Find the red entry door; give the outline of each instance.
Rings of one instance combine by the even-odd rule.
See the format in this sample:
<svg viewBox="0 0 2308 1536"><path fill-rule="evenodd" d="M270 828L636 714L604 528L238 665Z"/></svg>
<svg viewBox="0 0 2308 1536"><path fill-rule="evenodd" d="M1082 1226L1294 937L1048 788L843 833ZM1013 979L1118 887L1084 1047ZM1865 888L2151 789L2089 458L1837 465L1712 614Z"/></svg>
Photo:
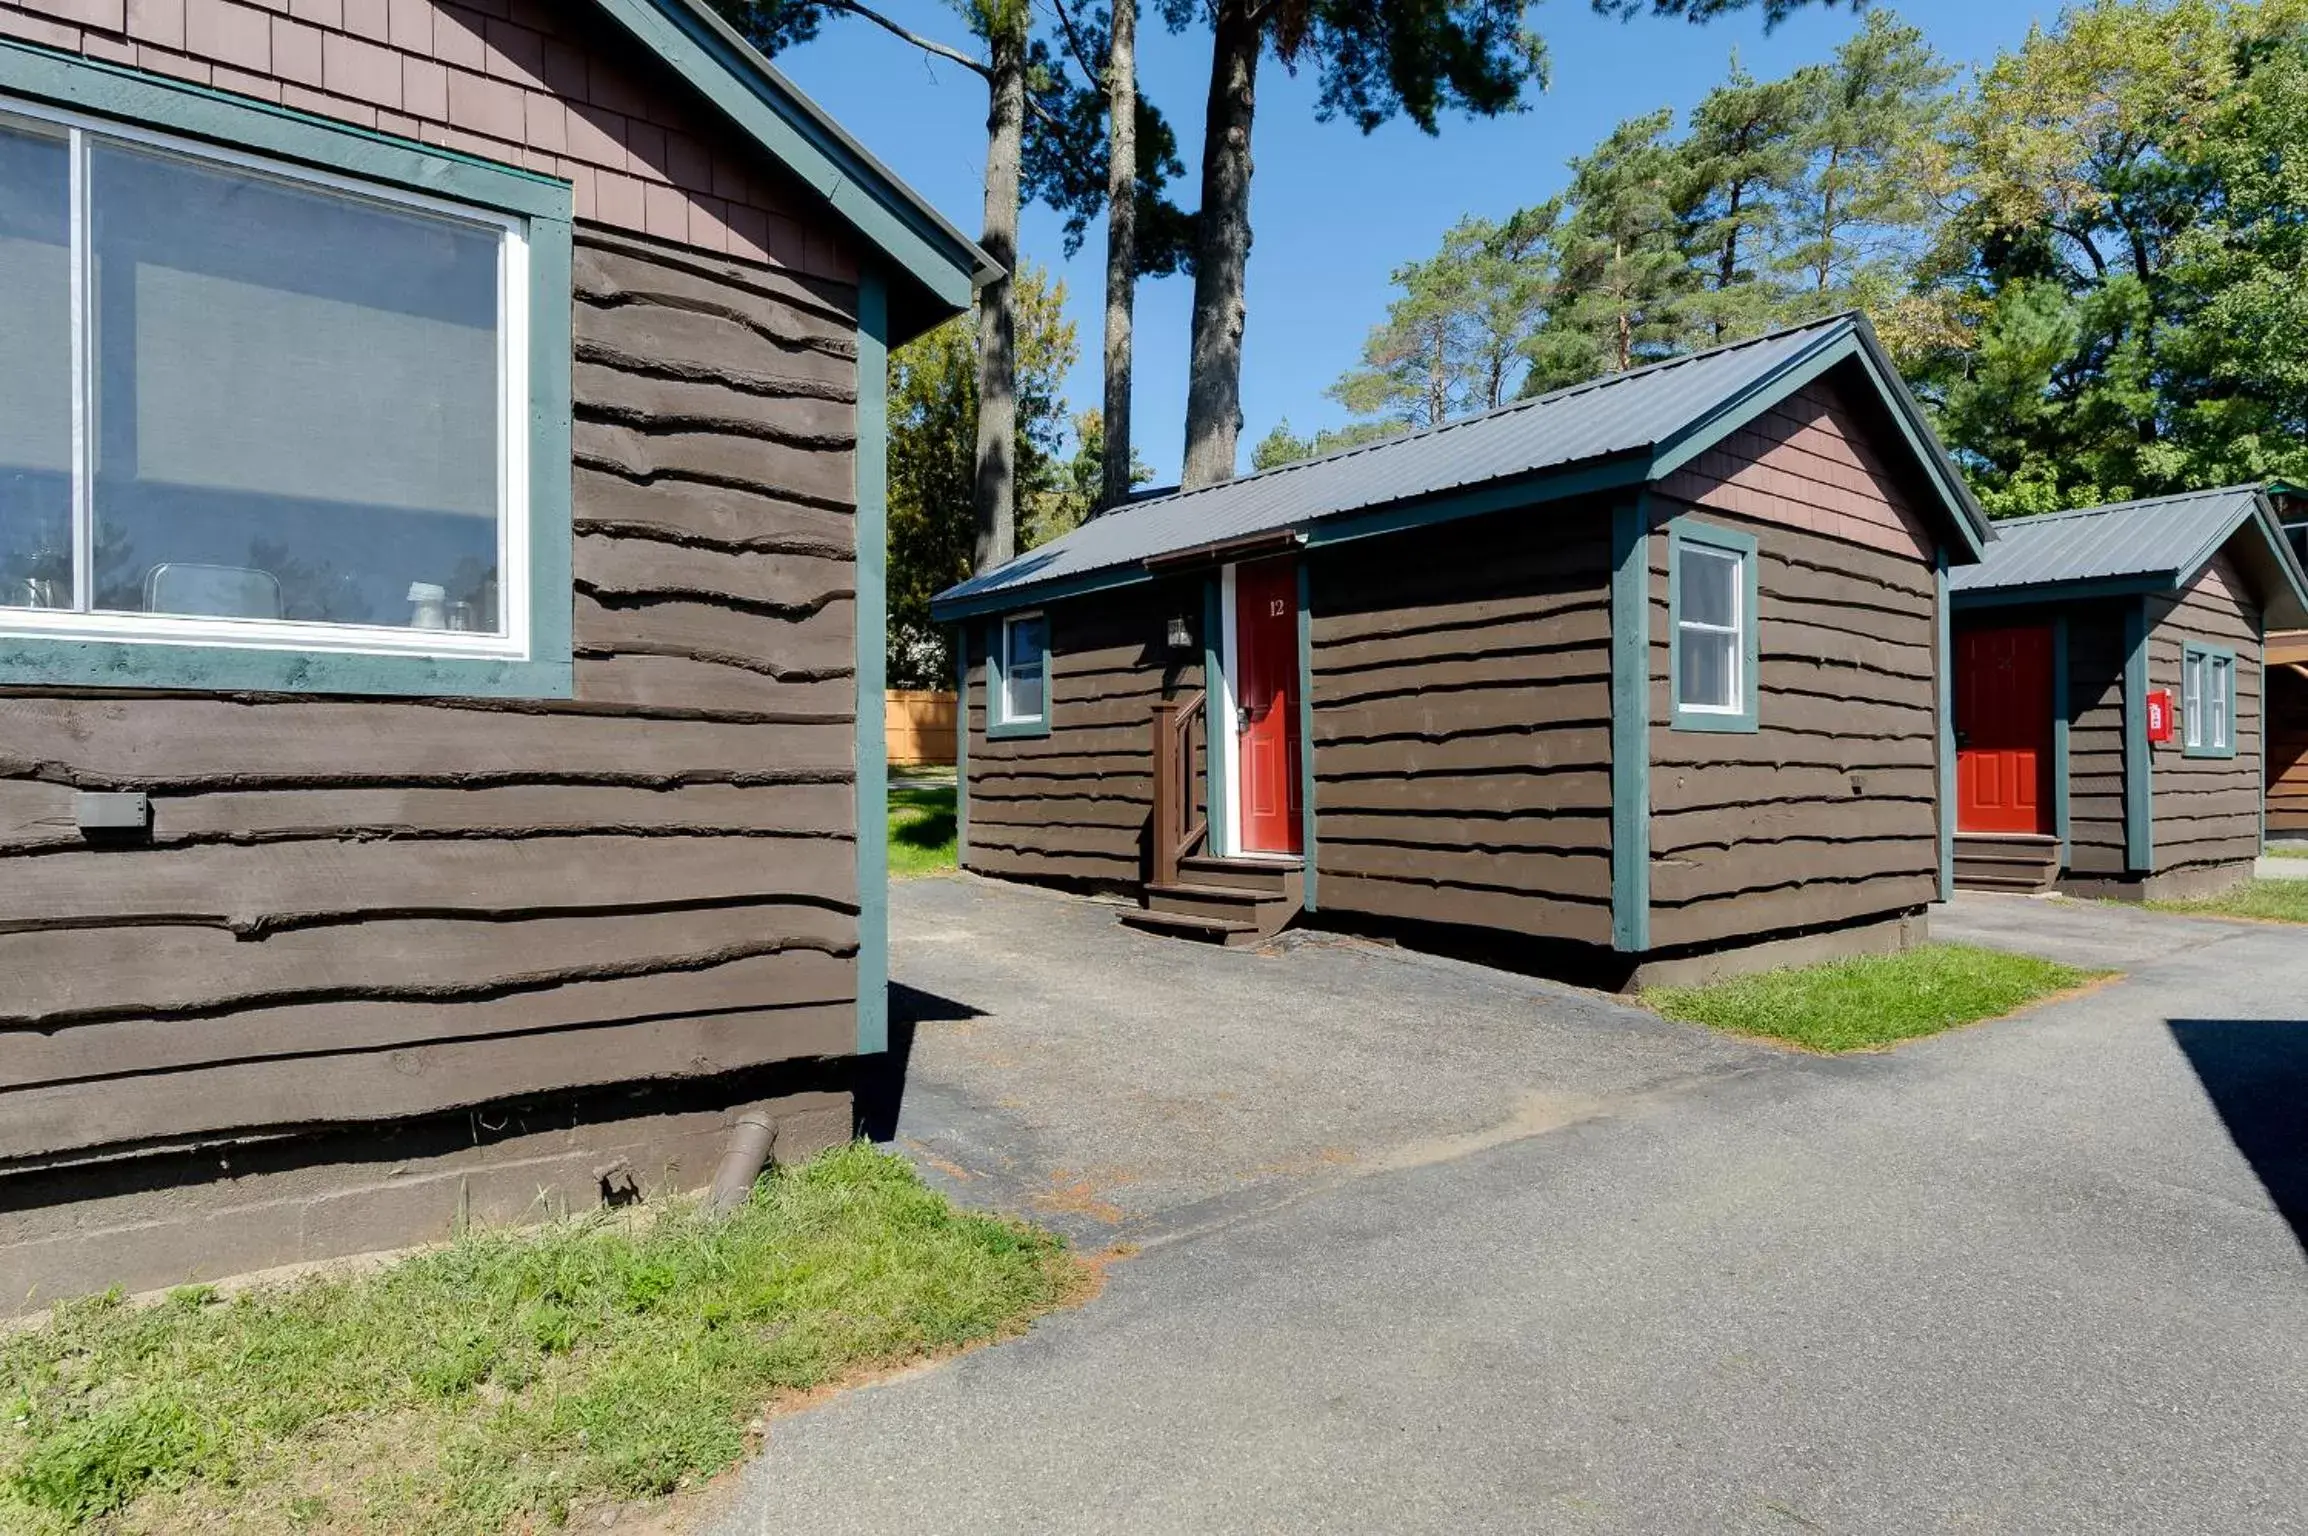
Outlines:
<svg viewBox="0 0 2308 1536"><path fill-rule="evenodd" d="M1302 852L1297 721L1297 573L1294 561L1279 560L1241 565L1236 580L1236 702L1238 706L1241 829L1244 852L1293 853Z"/></svg>
<svg viewBox="0 0 2308 1536"><path fill-rule="evenodd" d="M1958 829L1966 832L2048 834L2052 831L2047 783L2052 757L2052 632L2047 626L1968 630L1957 638L1955 713L1958 742Z"/></svg>

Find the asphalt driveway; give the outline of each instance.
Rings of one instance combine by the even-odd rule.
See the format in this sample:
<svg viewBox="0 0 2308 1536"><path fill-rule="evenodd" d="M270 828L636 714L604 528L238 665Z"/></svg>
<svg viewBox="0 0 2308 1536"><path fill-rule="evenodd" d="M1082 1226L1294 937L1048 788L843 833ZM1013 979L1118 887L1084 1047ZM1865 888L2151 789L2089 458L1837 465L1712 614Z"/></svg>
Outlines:
<svg viewBox="0 0 2308 1536"><path fill-rule="evenodd" d="M1216 952L1118 930L1095 905L961 878L901 885L892 906L902 1016L914 1020L898 1142L965 1200L1029 1211L1094 1249L1128 1244L1102 1298L1011 1343L781 1419L720 1518L727 1532L1628 1531L2303 1531L2308 1507L2308 933L2023 899L1969 899L1938 920L1941 933L2127 968L2127 982L2023 1017L1869 1056L1831 1061L1726 1041L1578 992L1352 942L1293 942L1270 954Z"/></svg>

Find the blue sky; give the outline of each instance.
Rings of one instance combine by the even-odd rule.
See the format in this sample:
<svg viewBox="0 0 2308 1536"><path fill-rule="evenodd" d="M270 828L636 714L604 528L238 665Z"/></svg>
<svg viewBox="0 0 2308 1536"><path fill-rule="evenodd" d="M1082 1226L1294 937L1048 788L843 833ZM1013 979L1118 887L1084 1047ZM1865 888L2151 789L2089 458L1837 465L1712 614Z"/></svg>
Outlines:
<svg viewBox="0 0 2308 1536"><path fill-rule="evenodd" d="M1392 268L1432 252L1446 228L1466 213L1500 216L1561 190L1567 158L1588 149L1619 120L1668 105L1684 112L1722 78L1734 49L1752 73L1768 77L1825 57L1858 25L1847 11L1811 9L1766 34L1759 20L1742 14L1704 27L1647 18L1621 24L1594 16L1584 0L1555 0L1532 10L1552 54L1552 87L1521 114L1494 120L1446 119L1434 138L1398 121L1366 138L1348 124L1317 122L1312 74L1291 78L1269 60L1262 65L1254 149L1253 225L1243 386L1244 451L1283 417L1302 433L1349 419L1323 392L1357 357L1365 334L1384 313ZM816 41L785 53L779 66L967 233L982 226L985 89L974 74L924 56L858 18L834 18ZM1163 484L1175 481L1181 457L1191 282L1172 277L1139 286L1134 413L1138 450ZM1021 254L1063 278L1082 353L1066 387L1073 408L1095 407L1099 399L1104 236L1097 226L1074 262L1064 260L1059 217L1032 206L1023 213ZM1175 125L1187 176L1180 200L1193 205L1210 46L1206 29L1168 35L1147 3L1141 6L1141 85ZM2053 21L2058 5L2037 0L1934 0L1904 8L1949 60L1970 65L2023 38L2032 20ZM937 0L888 0L887 11L916 29L957 43L967 41L956 14Z"/></svg>

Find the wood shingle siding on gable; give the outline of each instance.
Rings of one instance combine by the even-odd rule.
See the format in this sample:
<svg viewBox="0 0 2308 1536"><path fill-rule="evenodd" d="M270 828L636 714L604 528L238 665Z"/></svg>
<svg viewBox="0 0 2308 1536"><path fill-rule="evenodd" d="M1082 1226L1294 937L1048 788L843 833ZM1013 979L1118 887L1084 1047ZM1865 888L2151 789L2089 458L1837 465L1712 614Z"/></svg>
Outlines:
<svg viewBox="0 0 2308 1536"><path fill-rule="evenodd" d="M587 5L531 0L300 0L294 5L247 0L0 0L0 34L195 83L567 180L581 220L848 285L857 282L858 252L849 234L802 210L807 198L791 177L729 147L727 130L668 83L669 74Z"/></svg>
<svg viewBox="0 0 2308 1536"><path fill-rule="evenodd" d="M1759 932L1844 923L1920 907L1936 899L1938 862L1937 621L1931 538L1845 400L1829 384L1813 383L1726 440L1654 491L1650 539L1652 943L1660 947L1704 944ZM1695 733L1671 728L1668 520L1685 515L1756 538L1758 549L1759 728L1753 733Z"/></svg>
<svg viewBox="0 0 2308 1536"><path fill-rule="evenodd" d="M1048 736L988 737L987 654L998 626L967 625L969 670L962 705L968 723L966 867L982 873L1061 882L1105 890L1134 889L1144 877L1152 803L1151 726L1153 707L1162 697L1202 687L1201 649L1171 655L1164 646L1169 618L1185 615L1198 636L1204 619L1203 581L1197 578L1153 582L1086 599L1049 604Z"/></svg>
<svg viewBox="0 0 2308 1536"><path fill-rule="evenodd" d="M2260 614L2246 584L2225 555L2216 558L2180 597L2161 596L2149 599L2149 687L2169 690L2184 720L2183 661L2186 644L2199 641L2235 652L2234 753L2232 757L2190 757L2185 753L2181 732L2153 749L2155 854L2157 875L2180 873L2195 867L2252 860L2260 852L2262 709Z"/></svg>
<svg viewBox="0 0 2308 1536"><path fill-rule="evenodd" d="M561 1088L705 1074L855 1049L858 893L854 846L854 289L582 228L577 265L575 698L563 703L376 701L249 695L194 697L48 689L0 691L0 1160L322 1122L396 1119ZM91 849L71 823L76 788L147 790L155 803L150 846Z"/></svg>
<svg viewBox="0 0 2308 1536"><path fill-rule="evenodd" d="M1320 893L1323 910L1608 944L1611 936L1609 511L1586 503L1470 520L1424 536L1415 552L1396 540L1368 540L1316 556L1311 575L1314 777Z"/></svg>

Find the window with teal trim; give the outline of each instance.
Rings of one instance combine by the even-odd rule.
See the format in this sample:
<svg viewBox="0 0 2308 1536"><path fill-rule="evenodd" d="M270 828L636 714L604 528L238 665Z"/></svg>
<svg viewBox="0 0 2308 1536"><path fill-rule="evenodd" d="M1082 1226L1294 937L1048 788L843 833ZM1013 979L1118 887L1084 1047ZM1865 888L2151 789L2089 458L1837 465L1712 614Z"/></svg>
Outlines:
<svg viewBox="0 0 2308 1536"><path fill-rule="evenodd" d="M1045 736L1050 732L1050 660L1049 625L1046 615L1036 612L1007 616L998 623L989 653L987 714L990 738Z"/></svg>
<svg viewBox="0 0 2308 1536"><path fill-rule="evenodd" d="M519 174L90 64L8 50L0 56L0 375L0 682L562 697L568 692L567 189ZM100 116L33 95L43 84L122 112Z"/></svg>
<svg viewBox="0 0 2308 1536"><path fill-rule="evenodd" d="M1684 517L1668 525L1672 727L1683 731L1754 732L1757 728L1758 647L1757 640L1757 545L1749 536Z"/></svg>
<svg viewBox="0 0 2308 1536"><path fill-rule="evenodd" d="M2184 754L2189 757L2232 758L2236 752L2236 660L2233 650L2190 643L2183 646L2182 735Z"/></svg>

